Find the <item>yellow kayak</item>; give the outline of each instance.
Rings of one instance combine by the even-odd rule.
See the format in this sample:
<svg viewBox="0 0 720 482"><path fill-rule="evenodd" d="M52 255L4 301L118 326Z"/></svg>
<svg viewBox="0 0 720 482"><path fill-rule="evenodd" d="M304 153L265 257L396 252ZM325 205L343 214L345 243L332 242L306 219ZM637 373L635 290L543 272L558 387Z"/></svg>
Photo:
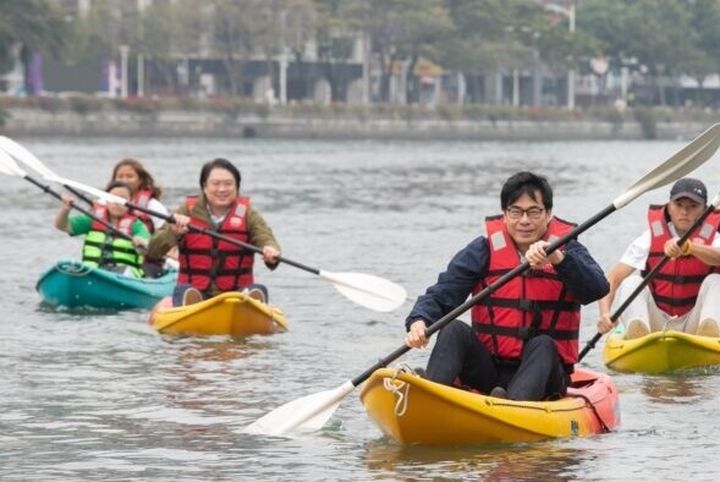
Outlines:
<svg viewBox="0 0 720 482"><path fill-rule="evenodd" d="M607 367L620 372L636 372L650 374L658 374L674 370L720 364L720 338L699 336L677 331L662 331L654 332L642 337L628 340L624 339L624 331L621 324L607 338L603 352L603 361Z"/></svg>
<svg viewBox="0 0 720 482"><path fill-rule="evenodd" d="M584 370L578 370L572 375L573 383L566 397L555 401L531 402L500 399L432 382L412 374L394 369L385 368L375 371L362 388L360 397L370 417L386 435L403 444L450 445L537 441L550 438L590 435L607 432L620 424L618 391L608 376Z"/></svg>
<svg viewBox="0 0 720 482"><path fill-rule="evenodd" d="M150 321L151 325L159 332L165 334L200 335L230 335L240 337L258 334L270 334L287 330L287 319L281 310L250 297L246 293L238 292L227 292L195 304L179 307L160 308L155 311Z"/></svg>

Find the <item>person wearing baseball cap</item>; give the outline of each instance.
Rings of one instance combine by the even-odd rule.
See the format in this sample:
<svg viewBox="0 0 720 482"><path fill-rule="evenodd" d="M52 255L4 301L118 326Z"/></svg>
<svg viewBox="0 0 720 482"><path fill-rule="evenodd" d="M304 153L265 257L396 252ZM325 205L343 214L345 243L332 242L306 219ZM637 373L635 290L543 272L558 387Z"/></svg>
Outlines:
<svg viewBox="0 0 720 482"><path fill-rule="evenodd" d="M702 181L692 178L682 178L671 187L669 203L661 205L651 205L648 210L648 229L632 242L621 259L607 274L610 285L610 293L599 301L600 318L597 325L599 333L605 333L613 327L610 312L614 300L625 301L642 281L641 275L649 272L666 256L671 258L619 317L626 327L626 339L638 338L654 331L669 329L710 337L720 337L720 274L715 274L716 266L720 266L720 213L713 212L682 246L677 245L678 238L685 234L706 209L707 201L707 188Z"/></svg>
<svg viewBox="0 0 720 482"><path fill-rule="evenodd" d="M674 201L685 197L703 205L707 205L707 189L703 182L699 180L691 178L683 178L676 182L673 186L670 192L670 201Z"/></svg>

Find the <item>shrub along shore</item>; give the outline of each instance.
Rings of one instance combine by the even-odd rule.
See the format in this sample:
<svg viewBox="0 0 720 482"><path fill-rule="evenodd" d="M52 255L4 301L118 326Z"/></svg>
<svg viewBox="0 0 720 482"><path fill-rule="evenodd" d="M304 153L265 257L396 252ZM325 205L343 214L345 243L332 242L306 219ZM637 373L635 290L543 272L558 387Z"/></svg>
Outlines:
<svg viewBox="0 0 720 482"><path fill-rule="evenodd" d="M196 99L190 98L150 98L108 99L89 96L58 97L0 98L0 116L3 133L10 135L117 136L158 136L356 139L539 140L669 139L690 138L720 119L720 112L707 110L639 107L620 110L613 107L599 106L569 111L561 107L519 107L470 104L463 105L443 105L433 108L411 105L372 104L368 105L333 104L293 104L282 106L229 98Z"/></svg>

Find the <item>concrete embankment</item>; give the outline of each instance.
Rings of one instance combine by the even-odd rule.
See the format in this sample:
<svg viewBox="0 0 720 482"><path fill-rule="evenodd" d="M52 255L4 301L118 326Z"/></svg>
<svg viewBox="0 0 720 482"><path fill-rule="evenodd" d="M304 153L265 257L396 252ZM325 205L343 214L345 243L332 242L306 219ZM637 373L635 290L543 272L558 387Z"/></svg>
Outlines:
<svg viewBox="0 0 720 482"><path fill-rule="evenodd" d="M147 113L121 110L105 110L82 113L71 111L53 111L31 108L14 108L6 110L9 116L1 130L7 135L21 136L44 135L73 136L129 136L287 138L350 139L515 140L602 140L617 139L626 140L652 138L665 139L691 138L710 125L702 121L666 120L653 123L651 131L638 120L608 121L593 119L559 120L491 120L400 119L395 118L319 115L290 115L272 112L264 116L246 113L235 115L221 112L201 111L165 110Z"/></svg>

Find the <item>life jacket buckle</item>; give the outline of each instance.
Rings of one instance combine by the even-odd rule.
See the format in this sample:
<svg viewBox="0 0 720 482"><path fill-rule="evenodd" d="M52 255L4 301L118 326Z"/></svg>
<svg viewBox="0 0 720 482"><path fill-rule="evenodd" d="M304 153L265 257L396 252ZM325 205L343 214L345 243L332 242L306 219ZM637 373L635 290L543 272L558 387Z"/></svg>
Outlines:
<svg viewBox="0 0 720 482"><path fill-rule="evenodd" d="M537 307L537 303L533 301L528 299L521 299L519 300L518 301L518 307L520 310L527 311L535 311Z"/></svg>
<svg viewBox="0 0 720 482"><path fill-rule="evenodd" d="M537 336L538 332L538 330L534 327L521 327L517 329L517 333L518 337L519 338L523 340L527 340Z"/></svg>

